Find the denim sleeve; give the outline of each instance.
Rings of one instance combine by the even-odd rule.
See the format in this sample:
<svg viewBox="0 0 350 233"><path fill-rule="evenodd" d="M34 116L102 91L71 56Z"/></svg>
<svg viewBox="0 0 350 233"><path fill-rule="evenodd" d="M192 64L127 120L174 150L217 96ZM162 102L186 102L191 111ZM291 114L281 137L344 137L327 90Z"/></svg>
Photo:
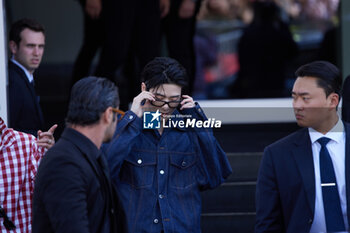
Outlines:
<svg viewBox="0 0 350 233"><path fill-rule="evenodd" d="M197 154L199 155L199 169L202 174L200 177L197 177L199 183L202 190L214 188L223 183L226 178L232 173L232 170L225 152L223 150L217 141L214 136L211 128L195 128L192 130L193 140L197 142L195 142ZM194 118L201 120L208 120L200 106L196 103L196 107L189 109L184 109L182 112L183 114L190 115Z"/></svg>
<svg viewBox="0 0 350 233"><path fill-rule="evenodd" d="M125 158L130 152L132 148L133 143L135 143L135 139L142 131L142 120L135 114L131 111L128 111L120 122L118 123L116 131L110 143L103 145L102 151L106 154L111 175L112 179L114 180L118 177L121 166Z"/></svg>

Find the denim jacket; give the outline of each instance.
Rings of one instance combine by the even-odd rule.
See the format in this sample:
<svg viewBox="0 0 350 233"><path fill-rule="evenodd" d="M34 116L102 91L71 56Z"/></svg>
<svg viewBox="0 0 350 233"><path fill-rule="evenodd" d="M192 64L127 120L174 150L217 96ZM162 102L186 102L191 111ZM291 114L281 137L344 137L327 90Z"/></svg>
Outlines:
<svg viewBox="0 0 350 233"><path fill-rule="evenodd" d="M201 202L200 191L218 187L232 171L225 153L214 137L211 129L195 129L165 128L161 136L155 129L142 129L143 121L129 110L119 123L113 141L105 148L113 182L115 183L118 194L126 215L128 232L133 233L160 233L163 229L164 233L200 233ZM201 108L197 105L191 109L185 109L182 114L191 115L195 118L205 120L206 118Z"/></svg>

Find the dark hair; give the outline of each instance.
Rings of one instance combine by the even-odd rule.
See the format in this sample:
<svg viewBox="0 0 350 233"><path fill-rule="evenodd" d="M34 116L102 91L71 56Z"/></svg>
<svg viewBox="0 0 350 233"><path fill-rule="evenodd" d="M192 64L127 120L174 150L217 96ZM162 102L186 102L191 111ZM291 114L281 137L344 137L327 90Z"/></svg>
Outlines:
<svg viewBox="0 0 350 233"><path fill-rule="evenodd" d="M317 78L317 85L324 90L327 98L331 93L335 93L339 95L339 100L341 96L342 80L341 75L339 69L334 65L329 62L325 61L315 61L304 65L297 69L296 73L294 74L298 77L313 77Z"/></svg>
<svg viewBox="0 0 350 233"><path fill-rule="evenodd" d="M74 124L83 126L90 125L97 123L100 119L101 114L109 107L115 107L119 106L119 99L118 90L114 83L109 80L105 78L93 77L87 77L82 79L75 83L72 89L71 94L66 121L67 124Z"/></svg>
<svg viewBox="0 0 350 233"><path fill-rule="evenodd" d="M44 34L45 34L45 30L43 26L38 22L36 20L27 18L22 18L24 19L21 19L12 24L9 35L9 39L10 41L14 41L18 46L21 40L22 39L20 35L23 30L27 28L33 31L37 32L41 32Z"/></svg>
<svg viewBox="0 0 350 233"><path fill-rule="evenodd" d="M141 74L141 79L145 84L148 91L151 88L156 88L163 84L174 84L178 85L183 88L187 86L188 82L187 81L187 74L185 68L178 62L174 59L167 57L156 57L145 66Z"/></svg>

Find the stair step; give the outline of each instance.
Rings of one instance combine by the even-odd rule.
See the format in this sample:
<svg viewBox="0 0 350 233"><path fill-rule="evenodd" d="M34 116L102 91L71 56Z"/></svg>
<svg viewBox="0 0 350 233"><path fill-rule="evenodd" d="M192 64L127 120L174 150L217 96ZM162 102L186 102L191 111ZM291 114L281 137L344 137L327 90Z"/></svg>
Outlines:
<svg viewBox="0 0 350 233"><path fill-rule="evenodd" d="M233 171L233 173L227 178L226 182L243 181L256 181L260 164L263 153L259 152L252 152L248 153L228 153L227 156Z"/></svg>
<svg viewBox="0 0 350 233"><path fill-rule="evenodd" d="M244 213L238 212L234 212L232 213L224 213L202 214L201 221L201 225L202 233L254 233L255 216L255 212L248 212Z"/></svg>
<svg viewBox="0 0 350 233"><path fill-rule="evenodd" d="M213 190L209 190L202 193L202 213L219 213L242 212L255 212L255 196L256 182L231 182L229 183L225 183Z"/></svg>
<svg viewBox="0 0 350 233"><path fill-rule="evenodd" d="M263 151L266 146L286 136L301 128L294 122L292 123L272 123L250 124L238 124L222 125L222 127L214 130L214 134L216 138L220 144L226 152L241 152L252 151L259 152Z"/></svg>

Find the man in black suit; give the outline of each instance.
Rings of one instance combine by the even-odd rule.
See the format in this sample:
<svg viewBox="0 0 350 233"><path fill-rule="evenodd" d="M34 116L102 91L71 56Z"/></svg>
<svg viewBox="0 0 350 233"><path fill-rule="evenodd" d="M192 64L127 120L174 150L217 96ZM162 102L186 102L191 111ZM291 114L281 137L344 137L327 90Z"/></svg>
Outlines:
<svg viewBox="0 0 350 233"><path fill-rule="evenodd" d="M89 77L80 80L73 87L66 120L68 126L64 131L59 141L47 152L47 156L43 159L39 167L35 184L33 203L33 233L45 232L80 233L97 233L120 232L121 222L116 219L122 215L117 213L119 209L116 204L117 198L110 180L108 168L104 155L99 150L102 143L110 140L114 133L119 117L116 115L122 113L118 108L119 100L117 88L112 82L103 78Z"/></svg>
<svg viewBox="0 0 350 233"><path fill-rule="evenodd" d="M39 99L35 92L33 74L35 69L39 67L44 52L45 40L45 32L43 26L34 20L30 19L21 19L13 24L10 31L9 45L12 56L9 62L8 72L9 74L9 127L13 128L16 130L32 134L37 137L37 131L44 126L43 114L39 104Z"/></svg>
<svg viewBox="0 0 350 233"><path fill-rule="evenodd" d="M306 127L267 147L264 152L257 181L256 203L257 211L255 232L286 232L290 233L303 232L349 232L350 190L350 125L342 122L338 116L337 109L340 98L342 81L339 70L329 62L315 61L299 68L296 72L297 77L292 92L294 113L299 126Z"/></svg>

